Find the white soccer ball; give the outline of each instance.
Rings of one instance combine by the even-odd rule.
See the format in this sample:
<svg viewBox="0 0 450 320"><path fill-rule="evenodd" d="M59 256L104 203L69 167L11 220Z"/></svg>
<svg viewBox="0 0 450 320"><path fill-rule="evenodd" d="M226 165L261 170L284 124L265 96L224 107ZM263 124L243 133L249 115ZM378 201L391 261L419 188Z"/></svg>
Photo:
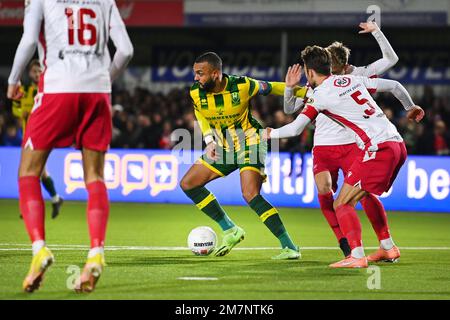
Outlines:
<svg viewBox="0 0 450 320"><path fill-rule="evenodd" d="M195 227L189 234L188 237L188 246L192 252L196 255L201 255L206 256L213 252L216 246L217 238L216 234L212 228L205 226Z"/></svg>

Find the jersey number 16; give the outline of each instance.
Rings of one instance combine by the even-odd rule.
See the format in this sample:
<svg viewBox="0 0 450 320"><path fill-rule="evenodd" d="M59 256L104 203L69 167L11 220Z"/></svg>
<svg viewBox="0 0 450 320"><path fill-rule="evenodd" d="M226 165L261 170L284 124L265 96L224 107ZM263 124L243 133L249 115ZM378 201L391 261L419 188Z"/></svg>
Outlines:
<svg viewBox="0 0 450 320"><path fill-rule="evenodd" d="M78 38L78 43L81 45L87 45L91 46L96 44L97 40L97 33L96 26L85 22L86 15L92 19L96 18L96 13L92 9L86 8L80 8L78 12L74 12L73 8L65 8L65 14L68 20L68 37L69 45L75 45L75 30L77 31L76 34ZM90 37L86 37L85 31L89 31ZM75 26L75 15L76 17L76 22L77 26Z"/></svg>

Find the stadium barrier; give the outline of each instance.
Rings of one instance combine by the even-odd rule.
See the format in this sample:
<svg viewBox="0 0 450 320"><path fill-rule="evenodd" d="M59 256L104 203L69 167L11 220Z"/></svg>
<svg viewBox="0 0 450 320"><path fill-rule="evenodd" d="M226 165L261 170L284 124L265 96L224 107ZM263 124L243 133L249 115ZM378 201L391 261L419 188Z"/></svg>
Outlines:
<svg viewBox="0 0 450 320"><path fill-rule="evenodd" d="M120 202L191 203L179 186L179 182L190 166L200 155L200 151L191 151L180 154L164 150L110 150L106 156L105 179L109 192L110 200ZM424 156L409 156L391 190L382 196L386 210L442 212L450 213L450 157ZM266 172L268 176L261 191L274 206L301 207L319 208L312 170L312 160L310 154L292 156L288 153L271 153L267 160ZM87 196L84 186L80 152L72 149L57 149L52 152L47 164L48 171L54 179L57 190L66 200L85 200ZM0 149L0 198L18 198L17 178L18 166L20 156L20 148L4 147ZM211 182L208 187L223 205L245 205L241 192L238 171L228 177ZM342 174L339 178L339 184L343 181Z"/></svg>

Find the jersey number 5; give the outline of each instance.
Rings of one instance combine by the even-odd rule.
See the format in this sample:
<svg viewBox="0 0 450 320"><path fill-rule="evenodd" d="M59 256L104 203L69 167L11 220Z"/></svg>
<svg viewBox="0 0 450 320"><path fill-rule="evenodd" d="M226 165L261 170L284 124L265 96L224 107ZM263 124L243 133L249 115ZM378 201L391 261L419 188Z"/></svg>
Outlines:
<svg viewBox="0 0 450 320"><path fill-rule="evenodd" d="M97 31L95 25L84 22L86 16L87 16L93 19L96 18L96 13L92 9L84 8L80 8L76 15L72 8L65 8L65 14L68 20L68 37L69 45L74 45L75 30L77 31L78 43L81 45L87 45L91 46L96 44L97 40ZM74 18L75 14L77 17L77 30L76 28ZM89 31L90 36L86 37L85 31Z"/></svg>
<svg viewBox="0 0 450 320"><path fill-rule="evenodd" d="M368 100L364 98L360 99L359 97L362 93L358 90L359 91L355 91L351 96L355 102L359 105L363 105L367 104L369 108L365 110L364 111L365 115L364 118L368 118L372 115L374 114L376 109L372 106Z"/></svg>

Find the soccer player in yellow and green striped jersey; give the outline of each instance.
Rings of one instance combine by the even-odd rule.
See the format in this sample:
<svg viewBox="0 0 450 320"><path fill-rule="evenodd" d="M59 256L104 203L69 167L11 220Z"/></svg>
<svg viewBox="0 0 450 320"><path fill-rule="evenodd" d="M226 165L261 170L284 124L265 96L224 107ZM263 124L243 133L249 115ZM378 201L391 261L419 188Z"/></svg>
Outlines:
<svg viewBox="0 0 450 320"><path fill-rule="evenodd" d="M300 255L299 248L294 244L281 220L277 210L260 194L261 186L265 179L264 168L264 161L268 147L260 138L260 132L264 127L252 116L250 108L250 99L257 95L263 95L274 94L283 96L285 87L284 83L255 80L248 77L227 75L222 73L222 60L216 53L207 52L197 58L193 67L195 82L189 91L194 107L195 114L203 134L206 145L205 153L189 170L182 179L180 185L187 196L195 203L198 208L218 223L224 232L222 243L216 250L214 254L219 257L228 254L232 248L244 239L245 232L231 220L213 195L205 186L209 181L226 176L239 168L240 175L242 195L251 208L257 213L261 220L281 243L282 252L273 259L298 259ZM307 88L298 88L296 95L300 97L305 96Z"/></svg>
<svg viewBox="0 0 450 320"><path fill-rule="evenodd" d="M28 67L28 74L31 81L29 85L22 85L20 89L23 95L19 100L14 100L12 104L12 109L13 115L22 121L22 133L25 134L28 119L32 111L34 104L34 99L38 91L38 85L40 76L42 72L40 62L36 59L31 61ZM52 207L52 218L56 218L59 214L63 200L56 191L53 180L50 176L45 167L41 176L41 183L51 197Z"/></svg>

